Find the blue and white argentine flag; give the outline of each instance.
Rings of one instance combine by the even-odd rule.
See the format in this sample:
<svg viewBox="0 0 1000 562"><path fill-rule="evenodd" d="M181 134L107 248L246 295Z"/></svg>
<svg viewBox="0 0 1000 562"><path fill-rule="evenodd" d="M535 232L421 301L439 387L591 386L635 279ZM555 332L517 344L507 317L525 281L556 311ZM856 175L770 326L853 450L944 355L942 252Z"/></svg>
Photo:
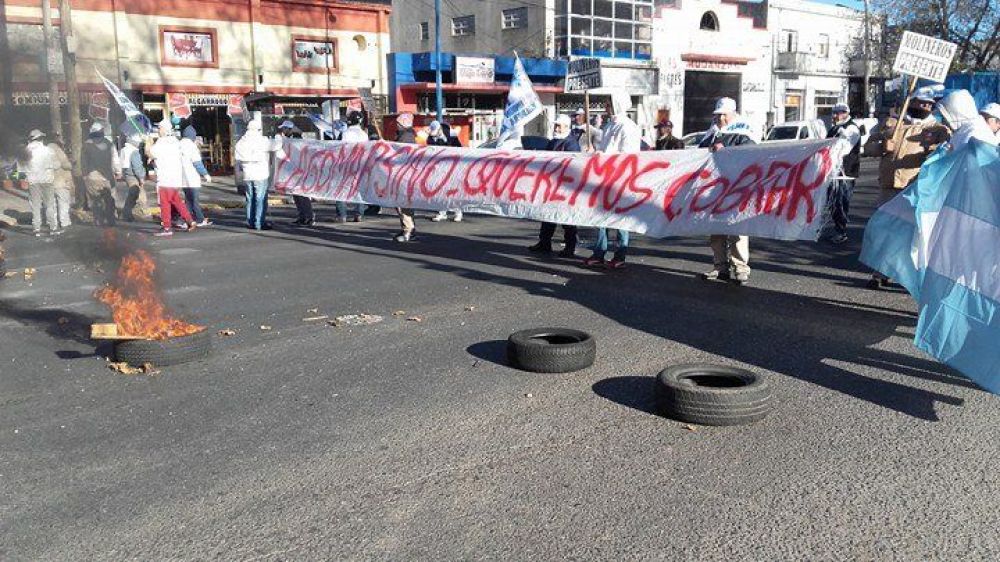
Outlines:
<svg viewBox="0 0 1000 562"><path fill-rule="evenodd" d="M879 208L866 227L861 262L899 281L918 302L919 318L915 338L916 346L959 371L987 390L1000 394L1000 154L998 147L975 140L952 152L941 149L925 162L916 182L899 195Z"/></svg>
<svg viewBox="0 0 1000 562"><path fill-rule="evenodd" d="M514 70L509 90L507 103L496 146L500 147L509 139L519 137L525 124L540 114L543 110L543 106L537 94L534 90L531 82L518 55L514 52L515 60Z"/></svg>

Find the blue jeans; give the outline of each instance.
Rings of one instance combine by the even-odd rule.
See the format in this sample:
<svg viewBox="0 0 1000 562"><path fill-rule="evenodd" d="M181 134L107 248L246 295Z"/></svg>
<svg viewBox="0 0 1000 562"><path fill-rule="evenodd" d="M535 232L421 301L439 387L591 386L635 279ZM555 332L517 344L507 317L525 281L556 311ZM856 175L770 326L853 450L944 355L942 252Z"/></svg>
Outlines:
<svg viewBox="0 0 1000 562"><path fill-rule="evenodd" d="M200 206L199 202L200 188L184 188L183 191L184 197L189 210L196 222L203 222L205 218L203 211Z"/></svg>
<svg viewBox="0 0 1000 562"><path fill-rule="evenodd" d="M338 216L346 218L347 216L347 204L342 201L336 201L336 207ZM367 205L363 203L359 203L357 206L357 213L359 216L363 215L367 207Z"/></svg>
<svg viewBox="0 0 1000 562"><path fill-rule="evenodd" d="M593 257L599 258L603 260L608 249L609 245L609 238L606 228L598 228L598 236L594 246L594 252ZM624 230L616 230L617 236L617 246L614 253L614 258L620 260L624 260L626 256L629 242L629 232Z"/></svg>
<svg viewBox="0 0 1000 562"><path fill-rule="evenodd" d="M849 215L850 203L854 188L854 180L837 180L833 194L833 205L832 216L835 232L838 234L846 234L849 221Z"/></svg>
<svg viewBox="0 0 1000 562"><path fill-rule="evenodd" d="M246 181L246 207L247 227L260 230L266 221L267 204L268 180Z"/></svg>

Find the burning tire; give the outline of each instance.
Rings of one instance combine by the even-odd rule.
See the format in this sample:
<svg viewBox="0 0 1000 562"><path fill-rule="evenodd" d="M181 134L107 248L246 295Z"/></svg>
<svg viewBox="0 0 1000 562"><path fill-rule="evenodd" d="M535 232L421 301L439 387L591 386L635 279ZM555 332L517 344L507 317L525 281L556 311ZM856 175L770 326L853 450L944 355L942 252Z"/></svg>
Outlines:
<svg viewBox="0 0 1000 562"><path fill-rule="evenodd" d="M719 426L749 424L764 418L773 408L773 399L770 388L766 381L758 375L744 369L700 363L673 366L659 373L656 385L666 414L678 420L703 425Z"/></svg>
<svg viewBox="0 0 1000 562"><path fill-rule="evenodd" d="M508 337L508 360L511 366L528 371L544 373L561 373L582 370L592 365L596 357L596 341L590 334L577 330L561 328L540 328L516 332Z"/></svg>
<svg viewBox="0 0 1000 562"><path fill-rule="evenodd" d="M207 356L211 348L211 336L208 330L203 330L190 335L169 338L161 340L131 340L117 342L114 347L115 361L128 363L133 366L140 366L146 363L150 363L155 366L169 366L201 359Z"/></svg>

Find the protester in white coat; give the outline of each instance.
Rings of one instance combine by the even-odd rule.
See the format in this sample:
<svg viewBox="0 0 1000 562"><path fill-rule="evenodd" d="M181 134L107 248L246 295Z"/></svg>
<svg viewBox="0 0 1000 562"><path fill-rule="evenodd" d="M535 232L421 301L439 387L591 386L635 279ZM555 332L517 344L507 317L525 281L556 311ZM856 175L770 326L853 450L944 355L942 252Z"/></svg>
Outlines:
<svg viewBox="0 0 1000 562"><path fill-rule="evenodd" d="M611 122L604 131L600 142L597 146L599 152L610 154L625 153L637 153L641 151L642 139L642 132L636 123L630 119L627 113L632 107L631 97L626 92L616 91L612 96L612 101L607 106L607 110L612 116ZM604 265L606 254L609 248L609 243L607 229L599 227L593 255L583 261L586 266ZM629 232L624 230L616 230L617 244L612 260L605 264L610 269L619 269L624 267L629 243Z"/></svg>
<svg viewBox="0 0 1000 562"><path fill-rule="evenodd" d="M200 149L197 144L197 131L190 125L183 130L180 145L185 156L191 163L196 173L192 174L185 174L183 192L187 206L193 217L199 227L209 226L213 224L205 216L199 202L202 183L210 183L212 179L203 163Z"/></svg>
<svg viewBox="0 0 1000 562"><path fill-rule="evenodd" d="M157 189L160 205L162 230L155 236L173 236L172 221L174 210L178 213L190 231L195 230L196 226L181 196L181 191L185 186L185 177L190 178L196 174L191 158L186 154L174 133L172 124L169 119L164 119L159 125L159 137L150 150L150 157L155 162Z"/></svg>
<svg viewBox="0 0 1000 562"><path fill-rule="evenodd" d="M980 110L980 114L986 121L987 125L996 137L1000 138L1000 104L996 103L989 103Z"/></svg>
<svg viewBox="0 0 1000 562"><path fill-rule="evenodd" d="M982 115L976 109L975 100L967 90L956 90L945 96L938 102L937 109L947 125L953 132L949 145L950 150L956 150L961 148L973 138L990 145L997 146L998 140L995 132L991 129Z"/></svg>
<svg viewBox="0 0 1000 562"><path fill-rule="evenodd" d="M267 205L267 196L271 175L271 160L273 155L276 159L284 159L285 155L279 139L269 139L262 134L262 124L260 120L255 119L249 122L246 132L235 145L235 159L241 167L244 181L246 185L246 212L247 228L255 230L271 230L271 225L266 221Z"/></svg>
<svg viewBox="0 0 1000 562"><path fill-rule="evenodd" d="M45 143L45 134L36 128L29 133L29 142L26 147L27 161L23 163L23 167L29 187L29 202L32 214L32 229L35 236L40 236L43 222L43 205L45 206L46 218L50 233L59 234L53 185L54 179L54 170L59 166L52 151Z"/></svg>

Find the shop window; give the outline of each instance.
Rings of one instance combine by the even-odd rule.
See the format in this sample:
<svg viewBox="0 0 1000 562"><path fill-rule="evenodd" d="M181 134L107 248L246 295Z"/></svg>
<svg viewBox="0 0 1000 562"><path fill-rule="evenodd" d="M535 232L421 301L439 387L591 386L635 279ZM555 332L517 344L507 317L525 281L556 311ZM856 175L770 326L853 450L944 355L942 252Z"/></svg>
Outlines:
<svg viewBox="0 0 1000 562"><path fill-rule="evenodd" d="M419 24L419 36L421 41L425 41L429 40L429 22L424 21Z"/></svg>
<svg viewBox="0 0 1000 562"><path fill-rule="evenodd" d="M591 26L592 20L588 18L574 17L571 23L571 34L576 35L582 35L587 36L592 35L591 30L592 32Z"/></svg>
<svg viewBox="0 0 1000 562"><path fill-rule="evenodd" d="M621 20L626 20L630 21L634 20L633 4L619 1L615 3L615 18Z"/></svg>
<svg viewBox="0 0 1000 562"><path fill-rule="evenodd" d="M614 26L615 32L614 37L617 39L622 39L631 40L633 32L633 23L615 22Z"/></svg>
<svg viewBox="0 0 1000 562"><path fill-rule="evenodd" d="M578 56L592 56L592 47L590 38L576 37L571 37L571 54Z"/></svg>
<svg viewBox="0 0 1000 562"><path fill-rule="evenodd" d="M701 30L715 31L719 31L719 22L717 16L713 12L709 11L704 13L701 19L700 26Z"/></svg>
<svg viewBox="0 0 1000 562"><path fill-rule="evenodd" d="M528 27L527 26L528 11L526 7L515 8L502 10L502 29L515 29Z"/></svg>
<svg viewBox="0 0 1000 562"><path fill-rule="evenodd" d="M567 18L564 16L558 16L555 18L555 22L556 30L555 35L558 37L562 37L568 34L567 30L568 28Z"/></svg>
<svg viewBox="0 0 1000 562"><path fill-rule="evenodd" d="M787 122L801 120L802 93L786 93L784 100L784 121Z"/></svg>
<svg viewBox="0 0 1000 562"><path fill-rule="evenodd" d="M828 123L832 123L832 107L839 102L839 92L824 92L820 91L815 93L814 104L816 108L816 118L821 119Z"/></svg>
<svg viewBox="0 0 1000 562"><path fill-rule="evenodd" d="M323 38L302 36L294 36L292 42L292 50L293 70L297 72L326 72L337 67L337 46L335 40Z"/></svg>
<svg viewBox="0 0 1000 562"><path fill-rule="evenodd" d="M592 15L591 8L591 0L572 0L572 6L571 13L577 15Z"/></svg>
<svg viewBox="0 0 1000 562"><path fill-rule="evenodd" d="M469 16L452 17L452 36L471 36L475 34L475 15L467 15Z"/></svg>
<svg viewBox="0 0 1000 562"><path fill-rule="evenodd" d="M650 60L652 57L652 53L651 44L647 43L636 43L635 48L635 58L642 60Z"/></svg>
<svg viewBox="0 0 1000 562"><path fill-rule="evenodd" d="M615 52L614 56L617 58L633 58L632 43L626 42L617 41L615 44Z"/></svg>
<svg viewBox="0 0 1000 562"><path fill-rule="evenodd" d="M211 28L177 27L167 27L161 26L159 31L161 58L161 64L165 66L183 66L205 68L219 68L217 35L215 29Z"/></svg>
<svg viewBox="0 0 1000 562"><path fill-rule="evenodd" d="M595 38L611 38L612 36L613 23L608 20L595 19L593 22L593 34Z"/></svg>
<svg viewBox="0 0 1000 562"><path fill-rule="evenodd" d="M597 57L613 57L612 46L612 41L608 40L596 39L594 41L593 55Z"/></svg>

